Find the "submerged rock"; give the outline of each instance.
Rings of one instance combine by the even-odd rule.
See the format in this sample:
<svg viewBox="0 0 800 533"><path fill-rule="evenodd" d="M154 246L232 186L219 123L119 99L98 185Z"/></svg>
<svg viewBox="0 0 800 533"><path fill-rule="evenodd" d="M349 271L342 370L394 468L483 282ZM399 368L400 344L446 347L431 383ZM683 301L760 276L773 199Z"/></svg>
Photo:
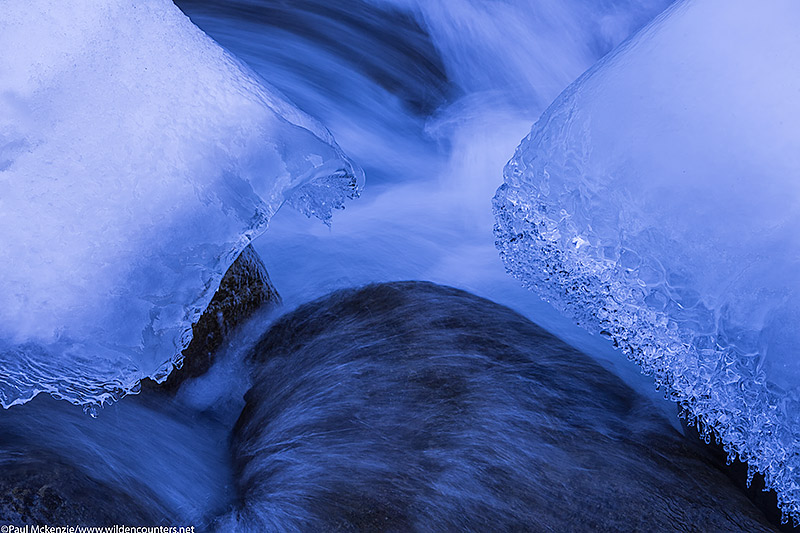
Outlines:
<svg viewBox="0 0 800 533"><path fill-rule="evenodd" d="M223 276L219 287L209 305L198 321L192 326L193 336L191 343L183 352L183 363L181 368L173 370L165 382L159 385L150 380L144 381L145 387L151 389L156 388L169 392L175 392L188 379L203 375L212 365L215 354L229 334L257 310L265 306L280 305L281 299L270 279L264 263L252 247L247 246Z"/></svg>
<svg viewBox="0 0 800 533"><path fill-rule="evenodd" d="M125 462L120 443L126 440L124 423L115 424L113 418L131 416L132 428L137 428L136 416L151 416L149 428L154 431L150 440L136 451L157 456L159 443L174 453L176 448L169 438L189 436L201 440L210 438L205 432L188 433L184 427L169 424L168 405L159 398L151 399L156 410L148 412L148 399L142 397L125 399L126 409L103 415L112 419L94 420L57 403L43 397L13 412L2 412L0 418L0 524L70 526L105 526L120 524L135 526L172 525L180 514L188 511L169 508L162 483L131 475L131 469L139 467ZM144 384L146 388L175 392L185 380L204 374L213 363L215 354L234 329L260 308L280 304L280 297L271 282L263 262L252 248L247 247L226 273L209 306L193 328L194 339L184 352L184 368L175 371L160 385L148 380ZM76 438L84 439L87 447L110 448L116 452L99 451L99 464L92 464L86 456L76 459L69 446L76 446ZM42 431L64 431L64 448L42 437ZM179 457L189 465L197 457ZM119 443L114 440L116 426L120 429ZM185 475L180 469L163 475ZM162 487L157 495L151 488L159 483ZM37 418L36 422L26 420L26 416Z"/></svg>
<svg viewBox="0 0 800 533"><path fill-rule="evenodd" d="M210 521L230 507L235 501L229 489L233 482L229 466L228 436L234 421L224 424L189 407L184 403L159 395L134 395L103 409L95 419L84 414L80 408L41 394L29 403L0 412L0 524L72 525L111 526L115 524L134 526L196 526L196 531L206 531Z"/></svg>
<svg viewBox="0 0 800 533"><path fill-rule="evenodd" d="M107 526L113 524L122 524L134 526L152 526L162 524L171 515L168 511L155 505L153 501L143 502L131 497L129 492L100 482L60 458L46 453L16 452L4 447L0 453L0 524L24 525L75 526ZM138 486L139 495L147 488Z"/></svg>
<svg viewBox="0 0 800 533"><path fill-rule="evenodd" d="M800 532L800 527L796 527L788 517L786 522L782 523L782 514L778 504L778 498L775 491L766 488L764 475L754 471L752 477L748 471L748 465L737 458L728 464L728 455L721 444L711 439L707 444L694 425L688 424L685 419L681 417L681 422L684 432L689 440L696 445L704 447L715 461L717 465L728 477L768 519L778 530L786 533L795 532ZM678 408L679 415L682 409Z"/></svg>
<svg viewBox="0 0 800 533"><path fill-rule="evenodd" d="M251 353L255 381L234 432L233 451L241 508L220 520L220 530L272 531L774 531L763 515L733 486L708 455L688 443L652 405L586 355L570 347L512 310L459 290L420 282L401 282L341 291L303 306L277 321Z"/></svg>

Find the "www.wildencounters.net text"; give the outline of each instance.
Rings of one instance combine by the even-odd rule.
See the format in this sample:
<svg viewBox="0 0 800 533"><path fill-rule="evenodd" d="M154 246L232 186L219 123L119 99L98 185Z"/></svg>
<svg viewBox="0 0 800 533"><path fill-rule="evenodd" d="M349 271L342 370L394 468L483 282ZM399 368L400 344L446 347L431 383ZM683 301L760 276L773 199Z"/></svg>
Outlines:
<svg viewBox="0 0 800 533"><path fill-rule="evenodd" d="M173 526L137 527L132 526L116 525L97 527L74 526L25 525L24 526L4 525L0 527L0 533L195 533L195 526L189 526L181 527Z"/></svg>

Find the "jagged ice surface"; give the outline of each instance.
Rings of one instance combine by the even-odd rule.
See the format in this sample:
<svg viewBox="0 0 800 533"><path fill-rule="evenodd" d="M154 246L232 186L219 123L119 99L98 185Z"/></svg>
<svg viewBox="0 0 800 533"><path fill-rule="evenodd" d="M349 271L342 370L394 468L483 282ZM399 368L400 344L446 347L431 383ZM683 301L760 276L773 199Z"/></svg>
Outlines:
<svg viewBox="0 0 800 533"><path fill-rule="evenodd" d="M800 364L797 354L800 343L800 130L800 32L800 4L787 0L758 4L743 1L703 0L678 3L569 87L541 117L505 169L505 180L494 199L497 244L508 271L590 330L607 336L665 387L708 436L718 437L730 453L736 453L766 477L767 486L775 489L785 516L800 519Z"/></svg>
<svg viewBox="0 0 800 533"><path fill-rule="evenodd" d="M227 268L250 241L265 230L268 220L284 202L326 221L347 197L356 196L363 175L342 153L326 129L281 98L248 69L199 30L169 0L60 2L44 0L22 3L0 0L0 266L0 403L4 407L25 402L41 391L80 404L100 404L131 391L142 377L166 378L191 336L191 326L209 302Z"/></svg>

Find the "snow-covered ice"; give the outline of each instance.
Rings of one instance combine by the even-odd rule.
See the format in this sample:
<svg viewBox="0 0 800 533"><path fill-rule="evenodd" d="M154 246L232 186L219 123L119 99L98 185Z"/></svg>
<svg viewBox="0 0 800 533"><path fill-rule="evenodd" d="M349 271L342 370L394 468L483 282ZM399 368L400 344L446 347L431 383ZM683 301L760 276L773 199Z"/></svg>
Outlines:
<svg viewBox="0 0 800 533"><path fill-rule="evenodd" d="M325 128L293 106L191 23L170 0L61 2L46 0L22 2L0 1L0 217L0 405L23 403L42 390L80 404L97 404L129 392L143 376L165 377L190 339L190 325L205 308L226 269L249 242L264 231L271 216L285 203L325 220L359 189L363 173L348 161Z"/></svg>

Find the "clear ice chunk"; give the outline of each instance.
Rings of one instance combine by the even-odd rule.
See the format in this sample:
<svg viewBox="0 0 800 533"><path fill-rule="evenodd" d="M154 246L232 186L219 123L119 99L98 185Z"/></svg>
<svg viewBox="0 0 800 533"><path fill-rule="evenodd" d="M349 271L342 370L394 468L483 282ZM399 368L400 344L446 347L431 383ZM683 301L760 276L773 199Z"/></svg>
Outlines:
<svg viewBox="0 0 800 533"><path fill-rule="evenodd" d="M497 244L509 272L590 330L607 336L683 405L704 431L717 435L728 451L736 453L766 477L767 486L776 489L785 515L800 519L800 326L800 39L800 4L789 0L761 3L706 0L679 2L569 86L540 118L504 170L505 179L494 199Z"/></svg>

